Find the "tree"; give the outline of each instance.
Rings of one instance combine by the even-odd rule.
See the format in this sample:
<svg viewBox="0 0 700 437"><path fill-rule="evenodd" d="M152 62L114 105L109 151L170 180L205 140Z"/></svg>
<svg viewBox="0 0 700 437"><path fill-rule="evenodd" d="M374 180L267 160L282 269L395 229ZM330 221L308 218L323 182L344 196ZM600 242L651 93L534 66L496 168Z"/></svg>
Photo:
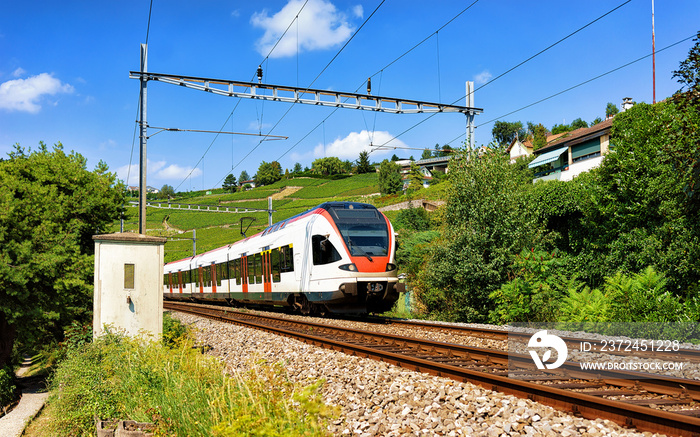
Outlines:
<svg viewBox="0 0 700 437"><path fill-rule="evenodd" d="M403 186L400 173L400 166L391 161L385 159L380 164L378 177L380 193L383 195L394 194L401 192Z"/></svg>
<svg viewBox="0 0 700 437"><path fill-rule="evenodd" d="M18 145L5 161L0 159L0 278L0 367L7 365L15 341L25 347L62 340L63 331L73 320L83 324L91 321L94 272L94 243L91 236L104 232L113 221L119 218L124 200L124 187L102 160L93 171L86 170L86 158L74 152L65 153L61 144L56 144L51 151L41 142L38 151L25 150Z"/></svg>
<svg viewBox="0 0 700 437"><path fill-rule="evenodd" d="M282 179L282 170L281 166L278 161L267 162L263 161L260 165L257 173L255 177L256 185L268 185L278 181Z"/></svg>
<svg viewBox="0 0 700 437"><path fill-rule="evenodd" d="M547 136L548 132L545 126L540 123L536 125L534 123L528 122L528 129L531 134L533 138L533 149L537 150L547 145Z"/></svg>
<svg viewBox="0 0 700 437"><path fill-rule="evenodd" d="M365 151L361 151L357 163L357 173L360 174L369 173L374 170L369 161L369 152Z"/></svg>
<svg viewBox="0 0 700 437"><path fill-rule="evenodd" d="M412 192L420 190L423 186L423 175L420 170L420 168L414 163L416 162L411 162L410 166L409 175L409 183L408 190Z"/></svg>
<svg viewBox="0 0 700 437"><path fill-rule="evenodd" d="M523 125L521 121L514 122L496 121L492 130L492 135L495 142L501 146L507 146L517 137L522 139L526 139L527 133L523 127Z"/></svg>
<svg viewBox="0 0 700 437"><path fill-rule="evenodd" d="M331 175L340 174L345 172L346 168L345 164L339 158L335 157L318 158L312 162L312 171L315 173L327 176Z"/></svg>
<svg viewBox="0 0 700 437"><path fill-rule="evenodd" d="M297 162L298 163L295 163L293 170L293 175L297 175L301 173L302 173L303 169L301 164Z"/></svg>
<svg viewBox="0 0 700 437"><path fill-rule="evenodd" d="M590 124L591 127L602 122L603 121L602 118L598 117L596 117Z"/></svg>
<svg viewBox="0 0 700 437"><path fill-rule="evenodd" d="M432 157L432 152L430 149L426 149L422 152L421 159L428 159Z"/></svg>
<svg viewBox="0 0 700 437"><path fill-rule="evenodd" d="M393 154L391 158L392 163L393 162L398 161L401 159L395 154Z"/></svg>
<svg viewBox="0 0 700 437"><path fill-rule="evenodd" d="M157 197L160 199L170 199L174 197L175 193L174 188L170 185L164 184L161 188L158 193Z"/></svg>
<svg viewBox="0 0 700 437"><path fill-rule="evenodd" d="M555 135L561 133L563 133L568 132L572 130L571 126L566 124L555 124L552 128L551 133Z"/></svg>
<svg viewBox="0 0 700 437"><path fill-rule="evenodd" d="M227 175L223 183L222 187L226 192L230 192L232 193L236 191L237 183L235 176L232 174L228 174L230 175Z"/></svg>
<svg viewBox="0 0 700 437"><path fill-rule="evenodd" d="M477 322L486 320L493 305L488 295L507 281L511 265L516 255L540 241L538 237L541 226L530 216L524 213L527 202L525 195L532 185L531 174L520 166L510 164L509 157L502 149L488 149L484 154L474 151L453 160L448 177L452 183L448 186L447 199L440 221L445 224L440 231L441 235L430 249L424 268L418 273L415 288L420 301L432 315L454 320Z"/></svg>
<svg viewBox="0 0 700 437"><path fill-rule="evenodd" d="M247 171L243 170L240 175L238 179L239 183L242 184L245 182L250 180L251 179Z"/></svg>
<svg viewBox="0 0 700 437"><path fill-rule="evenodd" d="M613 103L612 102L608 102L606 108L606 118L612 117L612 116L616 115L619 111L618 107Z"/></svg>
<svg viewBox="0 0 700 437"><path fill-rule="evenodd" d="M581 128L586 128L588 127L588 123L580 118L576 118L578 119L573 120L570 126L571 126L571 130L575 130Z"/></svg>

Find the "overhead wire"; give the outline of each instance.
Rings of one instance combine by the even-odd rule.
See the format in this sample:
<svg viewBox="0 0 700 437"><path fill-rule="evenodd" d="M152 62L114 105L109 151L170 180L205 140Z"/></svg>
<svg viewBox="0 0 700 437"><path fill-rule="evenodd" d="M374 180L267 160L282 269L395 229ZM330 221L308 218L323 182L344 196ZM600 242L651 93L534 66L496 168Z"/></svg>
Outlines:
<svg viewBox="0 0 700 437"><path fill-rule="evenodd" d="M132 145L130 154L130 158L127 173L126 183L128 187L129 182L131 169L133 161L133 156L135 145L136 132L138 131L138 119L139 109L141 105L141 94L139 94L138 102L136 106L136 117L135 115L136 122L134 127L134 131L132 139ZM148 46L148 42L150 33L150 27L152 12L153 0L150 1L148 18L147 23L147 29L145 41Z"/></svg>
<svg viewBox="0 0 700 437"><path fill-rule="evenodd" d="M337 52L316 77L311 82L306 88L306 90L310 89L313 85L337 58L348 45L376 13L380 7L384 4L386 0L382 0L378 6L373 11L363 22L353 34ZM293 102L287 110L267 133L269 135L276 128L295 106L297 104ZM262 144L261 140L257 145L248 152L233 168L235 168L239 165ZM217 185L224 180L225 176L219 180L215 185Z"/></svg>
<svg viewBox="0 0 700 437"><path fill-rule="evenodd" d="M276 48L292 26L306 6L309 0L306 0L302 5L292 21L290 23L282 34L275 43L268 53L259 64L260 66L267 61L275 49ZM189 179L194 171L206 156L206 155L218 138L218 133L197 163L188 174L175 189L175 191L184 183ZM223 124L219 132L223 131L223 128L233 116L239 105L242 99L239 98L236 104ZM262 120L259 119L259 132L261 135L262 125ZM256 73L254 73L251 78L251 83L255 79ZM238 165L234 166L233 163L230 171L233 171ZM214 185L218 185L227 175ZM256 107L256 115L257 113L257 105ZM149 21L150 19L150 12L149 14Z"/></svg>
<svg viewBox="0 0 700 437"><path fill-rule="evenodd" d="M469 5L454 16L436 30L431 33L419 42L387 64L375 73L368 77L373 79L375 76L380 75L380 88L384 70L386 69L417 48L427 41L433 36L453 22L478 2L480 0L475 0ZM326 121L339 109L335 108L329 115L320 122L298 141L283 153L278 159L279 160L292 150ZM367 82L363 81L356 89L356 94L362 86ZM374 132L376 125L376 118L377 114L375 112L373 131ZM370 142L371 144L374 138L370 138Z"/></svg>
<svg viewBox="0 0 700 437"><path fill-rule="evenodd" d="M590 22L579 28L533 55L490 80L474 90L472 93L492 83L539 56L586 28L624 6L633 0L628 0L619 5ZM379 148L383 147L390 142L400 137L435 116L438 113L433 113L424 119L408 128L379 146L377 147ZM453 105L459 101L464 99L468 96L465 93L465 95L455 100L451 104Z"/></svg>
<svg viewBox="0 0 700 437"><path fill-rule="evenodd" d="M477 128L486 125L543 102L553 98L577 88L627 67L650 57L653 56L653 52L648 54L610 70L560 91L522 107L480 124L476 126ZM686 41L690 40L697 35L692 35L688 37L671 44L663 48L656 50L656 54L662 52ZM462 134L449 142L449 144L464 136Z"/></svg>

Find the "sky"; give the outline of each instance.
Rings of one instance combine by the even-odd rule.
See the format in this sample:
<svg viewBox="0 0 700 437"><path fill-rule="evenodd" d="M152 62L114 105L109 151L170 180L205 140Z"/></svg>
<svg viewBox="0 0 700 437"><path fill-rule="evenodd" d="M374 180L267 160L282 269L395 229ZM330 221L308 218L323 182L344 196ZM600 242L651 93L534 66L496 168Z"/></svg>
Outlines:
<svg viewBox="0 0 700 437"><path fill-rule="evenodd" d="M0 19L0 157L5 157L17 144L26 148L62 143L66 151L76 151L85 157L91 170L102 160L128 185L138 185L139 143L137 127L140 84L128 72L140 70L140 44L148 43L148 72L240 81L257 81L256 69L263 67L263 83L344 92L366 93L366 80L371 77L373 95L465 106L465 81L475 82L474 105L484 111L475 117L475 144L489 144L495 120L541 123L547 127L581 118L588 122L604 115L608 101L620 106L624 97L651 104L653 97L652 56L624 66L652 53L652 0L537 0L420 1L410 0L169 1L155 0L109 2L73 1L31 1L5 2ZM147 185L159 188L168 183L178 191L217 188L230 172L238 178L243 170L253 177L262 161L279 161L282 168L309 167L314 160L328 155L355 162L362 150L370 152L370 161L379 162L392 156L420 158L423 149L445 144L462 148L466 134L466 117L461 113L395 114L227 97L150 80L147 90ZM693 45L692 38L700 29L700 0L667 0L654 2L656 61L656 101L662 100L681 88L672 75ZM157 128L256 134L248 135L162 131ZM263 141L260 134L283 136L289 138Z"/></svg>

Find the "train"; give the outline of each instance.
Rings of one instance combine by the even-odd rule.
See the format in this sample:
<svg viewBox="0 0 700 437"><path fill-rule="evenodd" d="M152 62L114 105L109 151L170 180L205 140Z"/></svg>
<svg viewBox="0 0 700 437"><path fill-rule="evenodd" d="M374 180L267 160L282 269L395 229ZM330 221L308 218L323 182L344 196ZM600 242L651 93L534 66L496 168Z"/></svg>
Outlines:
<svg viewBox="0 0 700 437"><path fill-rule="evenodd" d="M387 312L405 291L405 285L399 282L395 260L397 244L396 235L388 218L372 205L355 202L326 202L299 214L268 226L263 231L232 244L164 265L164 299L230 304L234 306L279 307L306 315L331 313L346 314L366 314Z"/></svg>

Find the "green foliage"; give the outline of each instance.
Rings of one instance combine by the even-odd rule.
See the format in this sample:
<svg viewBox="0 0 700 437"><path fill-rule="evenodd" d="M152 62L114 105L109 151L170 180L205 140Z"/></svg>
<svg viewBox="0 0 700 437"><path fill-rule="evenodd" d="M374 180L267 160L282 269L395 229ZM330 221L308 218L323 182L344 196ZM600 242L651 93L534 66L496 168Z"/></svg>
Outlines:
<svg viewBox="0 0 700 437"><path fill-rule="evenodd" d="M165 312L163 315L163 322L162 341L165 346L174 347L182 343L188 339L188 329L179 319L173 318L169 312Z"/></svg>
<svg viewBox="0 0 700 437"><path fill-rule="evenodd" d="M88 321L92 308L94 235L103 232L115 220L119 218L125 190L116 180L116 175L108 172L105 164L101 162L93 172L86 169L86 158L74 152L66 155L60 142L51 151L42 143L37 151L26 151L17 145L6 160L0 161L0 269L0 308L9 324L23 329L17 329L18 341L27 346L50 342L61 337L65 326L75 319ZM6 330L0 330L0 342L5 340ZM1 365L8 357L0 357Z"/></svg>
<svg viewBox="0 0 700 437"><path fill-rule="evenodd" d="M554 135L571 131L572 129L570 125L562 124L556 124L551 128L551 133Z"/></svg>
<svg viewBox="0 0 700 437"><path fill-rule="evenodd" d="M580 265L593 280L612 275L618 270L633 272L652 266L668 278L670 291L679 293L700 282L700 219L695 199L686 191L692 178L692 157L700 143L700 113L685 110L670 102L662 102L652 106L641 103L616 116L613 123L611 141L615 146L614 151L607 156L591 181L589 200L582 225L590 232Z"/></svg>
<svg viewBox="0 0 700 437"><path fill-rule="evenodd" d="M380 193L383 195L401 193L403 184L401 178L400 167L392 161L384 159L380 165L378 177Z"/></svg>
<svg viewBox="0 0 700 437"><path fill-rule="evenodd" d="M492 129L492 134L494 142L500 146L507 146L517 137L524 140L527 136L527 133L521 121L514 122L496 121Z"/></svg>
<svg viewBox="0 0 700 437"><path fill-rule="evenodd" d="M561 302L559 320L563 322L579 323L598 322L606 322L608 315L608 300L603 293L598 289L592 289L585 287L580 290L574 288L570 289L568 293Z"/></svg>
<svg viewBox="0 0 700 437"><path fill-rule="evenodd" d="M415 161L411 161L408 177L409 179L408 192L415 192L423 188L423 175L420 170L420 169L415 163Z"/></svg>
<svg viewBox="0 0 700 437"><path fill-rule="evenodd" d="M369 158L369 152L365 151L361 151L357 163L357 174L369 173L374 171L374 167L370 165Z"/></svg>
<svg viewBox="0 0 700 437"><path fill-rule="evenodd" d="M236 191L237 185L236 179L234 175L230 174L226 176L222 185L224 191L232 193Z"/></svg>
<svg viewBox="0 0 700 437"><path fill-rule="evenodd" d="M292 174L296 175L302 172L303 171L302 166L301 164L297 162L294 165Z"/></svg>
<svg viewBox="0 0 700 437"><path fill-rule="evenodd" d="M273 161L270 163L263 161L260 165L257 173L255 177L256 185L269 185L273 183L282 179L282 170L281 166L278 161Z"/></svg>
<svg viewBox="0 0 700 437"><path fill-rule="evenodd" d="M428 159L432 157L433 157L432 152L432 151L428 149L424 149L421 156L421 159Z"/></svg>
<svg viewBox="0 0 700 437"><path fill-rule="evenodd" d="M415 207L408 207L410 208L400 210L395 220L392 222L396 230L422 231L426 231L430 229L430 219L426 210L421 207L413 208Z"/></svg>
<svg viewBox="0 0 700 437"><path fill-rule="evenodd" d="M512 259L526 247L533 247L541 228L525 211L526 193L531 185L530 173L517 166L510 165L508 157L501 149L491 149L481 154L467 151L462 158L453 160L449 175L450 183L447 188L447 201L442 219L441 237L429 251L429 258L424 268L418 276L416 287L418 297L429 313L463 321L485 322L488 312L494 308L489 294L507 281Z"/></svg>
<svg viewBox="0 0 700 437"><path fill-rule="evenodd" d="M238 179L239 183L242 183L251 179L247 171L243 170L240 175Z"/></svg>
<svg viewBox="0 0 700 437"><path fill-rule="evenodd" d="M318 158L312 162L312 172L326 176L340 174L348 172L345 164L339 158L335 157L327 157L323 158Z"/></svg>
<svg viewBox="0 0 700 437"><path fill-rule="evenodd" d="M213 357L200 354L188 341L174 348L163 347L160 343L144 343L113 335L109 335L72 353L60 365L51 381L51 393L44 414L52 417L51 435L91 435L94 431L94 418L118 418L156 422L156 435L323 435L326 421L335 413L323 404L319 391L322 380L303 387L290 383L281 365L257 365L249 373L230 378L224 375L223 364Z"/></svg>
<svg viewBox="0 0 700 437"><path fill-rule="evenodd" d="M605 295L609 302L607 318L612 321L621 322L674 322L678 321L683 306L679 300L665 290L667 280L664 275L657 272L651 267L647 267L640 273L630 276L618 272L613 276L607 278L605 284Z"/></svg>
<svg viewBox="0 0 700 437"><path fill-rule="evenodd" d="M570 126L572 131L573 130L574 130L582 128L586 128L588 127L588 123L580 118L576 118L578 119L573 120Z"/></svg>
<svg viewBox="0 0 700 437"><path fill-rule="evenodd" d="M619 112L618 106L611 102L608 102L606 106L606 112L605 110L606 118L608 118L615 115Z"/></svg>
<svg viewBox="0 0 700 437"><path fill-rule="evenodd" d="M543 147L547 145L547 137L548 131L546 127L540 123L536 125L528 122L528 129L531 133L533 138L533 150L538 150Z"/></svg>
<svg viewBox="0 0 700 437"><path fill-rule="evenodd" d="M400 243L396 255L396 261L400 271L405 272L412 278L420 271L423 264L429 251L430 247L440 234L438 231L433 231L430 230L426 231L414 232L400 235Z"/></svg>
<svg viewBox="0 0 700 437"><path fill-rule="evenodd" d="M490 319L495 323L530 322L546 322L558 319L560 301L569 293L578 291L582 284L566 276L566 259L542 251L522 251L515 259L513 266L513 279L491 293L490 297L495 303L495 308L490 315Z"/></svg>
<svg viewBox="0 0 700 437"><path fill-rule="evenodd" d="M157 194L157 198L160 199L169 199L174 197L175 193L174 188L170 185L164 184L161 188Z"/></svg>
<svg viewBox="0 0 700 437"><path fill-rule="evenodd" d="M17 398L17 388L15 384L14 374L10 366L0 367L0 408L5 407Z"/></svg>

